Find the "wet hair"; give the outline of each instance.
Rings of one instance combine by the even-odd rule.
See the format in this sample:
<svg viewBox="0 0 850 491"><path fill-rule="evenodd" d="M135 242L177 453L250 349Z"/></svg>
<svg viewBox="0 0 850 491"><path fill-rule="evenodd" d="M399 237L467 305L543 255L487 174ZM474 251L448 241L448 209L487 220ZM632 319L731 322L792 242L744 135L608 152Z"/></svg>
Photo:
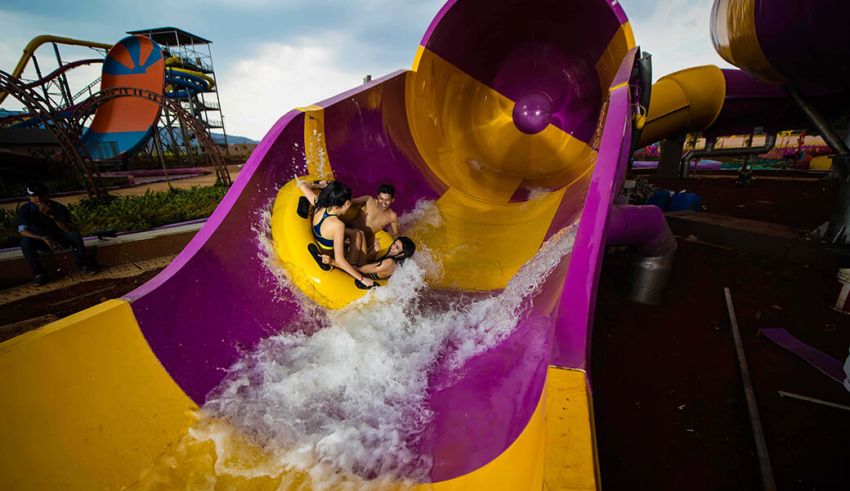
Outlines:
<svg viewBox="0 0 850 491"><path fill-rule="evenodd" d="M394 240L400 242L402 249L400 253L394 256L389 255L389 252L384 256L395 261L396 263L401 264L408 258L412 257L415 254L416 246L412 239L408 237L404 236L399 236Z"/></svg>
<svg viewBox="0 0 850 491"><path fill-rule="evenodd" d="M331 181L320 193L316 199L315 206L317 208L327 208L344 206L345 202L351 200L352 194L351 188L339 181Z"/></svg>
<svg viewBox="0 0 850 491"><path fill-rule="evenodd" d="M378 194L388 194L392 197L394 198L395 193L395 189L392 185L388 184L381 184L378 188Z"/></svg>
<svg viewBox="0 0 850 491"><path fill-rule="evenodd" d="M47 186L43 183L38 181L33 181L26 184L26 191L27 195L31 196L46 197L48 194L48 190Z"/></svg>

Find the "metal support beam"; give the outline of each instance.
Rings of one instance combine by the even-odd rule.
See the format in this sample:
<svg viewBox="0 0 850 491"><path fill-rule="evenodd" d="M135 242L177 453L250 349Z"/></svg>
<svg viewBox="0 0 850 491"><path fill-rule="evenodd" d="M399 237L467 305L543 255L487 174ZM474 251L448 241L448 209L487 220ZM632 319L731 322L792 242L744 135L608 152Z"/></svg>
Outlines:
<svg viewBox="0 0 850 491"><path fill-rule="evenodd" d="M63 107L69 107L74 104L69 84L68 85L67 77L63 71L60 76L58 83L64 102ZM52 45L56 56L57 64L60 68L64 66L58 46L55 42Z"/></svg>
<svg viewBox="0 0 850 491"><path fill-rule="evenodd" d="M806 101L795 87L788 85L784 87L798 107L806 116L815 127L836 155L832 159L833 174L838 178L839 188L835 206L821 238L831 243L840 244L850 244L850 148L829 126L825 119L815 108ZM819 227L816 234L824 230Z"/></svg>
<svg viewBox="0 0 850 491"><path fill-rule="evenodd" d="M657 171L658 176L671 179L679 177L680 169L680 163L684 146L684 135L679 135L671 139L665 139L660 142L660 152L659 163Z"/></svg>
<svg viewBox="0 0 850 491"><path fill-rule="evenodd" d="M797 106L815 127L833 151L839 155L850 155L850 149L840 137L831 129L826 121L811 104L805 101L799 92L794 86L786 85L784 87L794 101Z"/></svg>

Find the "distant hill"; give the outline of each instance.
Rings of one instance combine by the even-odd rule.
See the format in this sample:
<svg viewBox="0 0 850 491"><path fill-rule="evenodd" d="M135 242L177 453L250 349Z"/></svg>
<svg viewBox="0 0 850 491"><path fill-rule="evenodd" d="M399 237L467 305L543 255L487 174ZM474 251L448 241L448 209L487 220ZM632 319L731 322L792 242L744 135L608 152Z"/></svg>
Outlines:
<svg viewBox="0 0 850 491"><path fill-rule="evenodd" d="M256 144L260 142L246 137L234 135L227 134L227 140L228 144ZM224 135L217 133L211 133L212 137L216 143L222 144L224 141Z"/></svg>
<svg viewBox="0 0 850 491"><path fill-rule="evenodd" d="M259 143L258 141L242 136L227 134L227 140L228 144L255 144ZM220 133L210 133L216 144L224 144L224 135ZM160 134L164 141L170 141L170 136L165 128L160 128ZM177 143L182 144L182 135L180 132L176 132L173 136L177 139Z"/></svg>
<svg viewBox="0 0 850 491"><path fill-rule="evenodd" d="M0 118L1 118L14 115L21 114L23 113L23 111L9 110L0 109Z"/></svg>
<svg viewBox="0 0 850 491"><path fill-rule="evenodd" d="M227 135L227 142L230 144L256 144L260 142L247 137L235 135ZM21 114L25 111L12 111L0 109L0 118L11 116L18 114ZM219 144L224 144L224 135L220 133L211 133L213 140ZM161 128L160 131L163 138L168 138L166 130ZM181 136L179 133L174 136L179 140L181 140Z"/></svg>

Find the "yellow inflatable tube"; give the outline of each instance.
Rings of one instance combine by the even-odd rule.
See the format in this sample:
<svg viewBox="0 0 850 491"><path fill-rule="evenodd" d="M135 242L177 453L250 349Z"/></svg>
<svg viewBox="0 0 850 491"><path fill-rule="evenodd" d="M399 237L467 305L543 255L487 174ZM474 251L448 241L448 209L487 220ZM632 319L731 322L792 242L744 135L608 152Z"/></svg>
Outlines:
<svg viewBox="0 0 850 491"><path fill-rule="evenodd" d="M356 287L353 278L343 271L335 269L328 271L322 270L308 251L307 246L314 242L310 218L303 218L297 213L299 199L303 196L294 179L280 189L274 203L271 220L271 232L275 250L288 279L308 297L325 308L338 309L363 296L366 291ZM379 242L383 254L392 242L391 236L385 232L379 231L374 239ZM311 180L308 176L303 180ZM386 281L379 281L383 285Z"/></svg>

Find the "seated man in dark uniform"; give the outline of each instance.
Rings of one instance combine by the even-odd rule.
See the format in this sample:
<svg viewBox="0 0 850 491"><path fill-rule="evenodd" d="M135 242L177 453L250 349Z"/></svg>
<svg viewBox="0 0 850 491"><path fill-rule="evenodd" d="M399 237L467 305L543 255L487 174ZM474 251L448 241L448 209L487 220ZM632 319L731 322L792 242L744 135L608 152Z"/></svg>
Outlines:
<svg viewBox="0 0 850 491"><path fill-rule="evenodd" d="M83 274L92 274L97 270L87 262L85 255L85 249L81 235L73 228L68 208L57 202L49 199L47 187L42 183L35 182L28 185L26 190L30 201L20 206L17 211L18 230L22 236L21 247L28 264L34 275L34 283L41 286L47 282L47 276L38 254L38 250L46 250L59 251L66 247L73 248L75 263Z"/></svg>

